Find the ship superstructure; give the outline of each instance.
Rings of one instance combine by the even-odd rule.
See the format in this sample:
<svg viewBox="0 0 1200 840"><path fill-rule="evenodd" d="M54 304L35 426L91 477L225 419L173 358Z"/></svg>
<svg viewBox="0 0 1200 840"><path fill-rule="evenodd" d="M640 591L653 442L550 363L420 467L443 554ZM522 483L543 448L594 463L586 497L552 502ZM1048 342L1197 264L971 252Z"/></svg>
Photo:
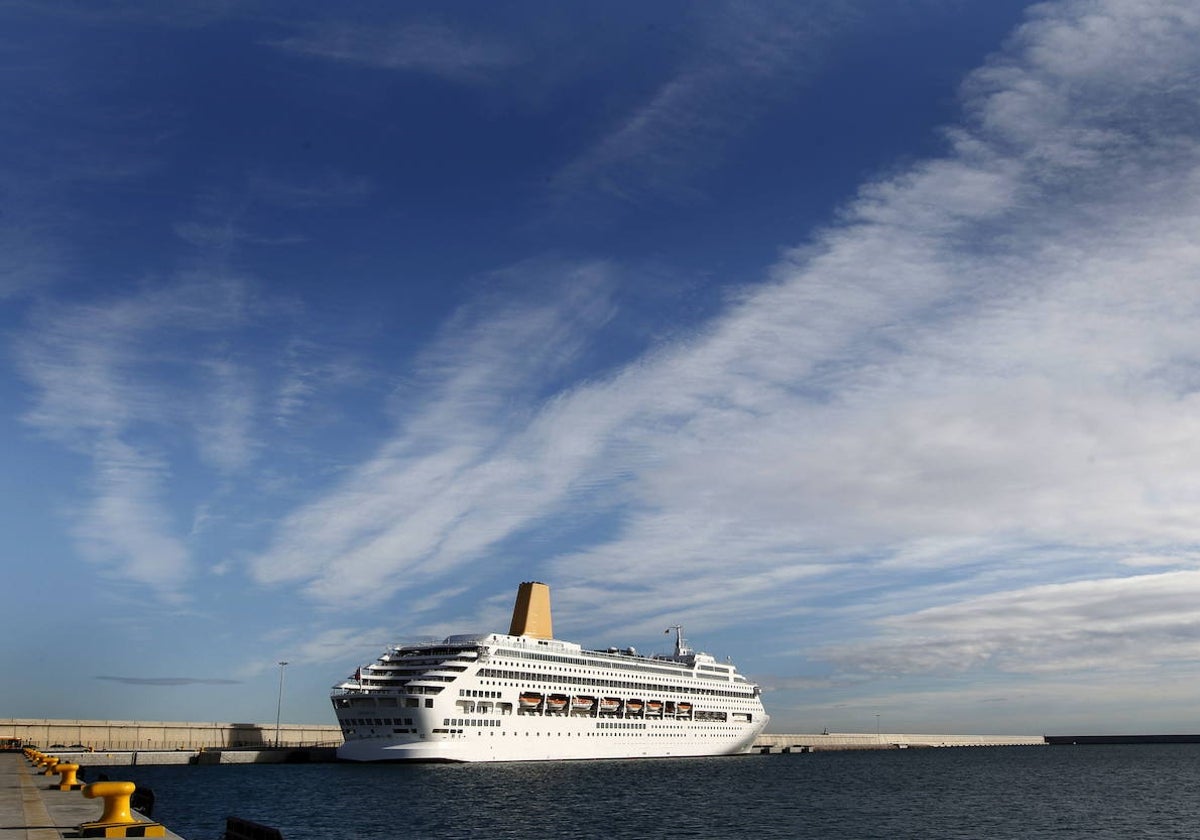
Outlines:
<svg viewBox="0 0 1200 840"><path fill-rule="evenodd" d="M689 648L678 625L673 654L646 657L631 649L590 650L553 638L548 586L528 581L520 586L509 632L450 636L441 642L392 646L373 663L360 666L352 677L334 687L331 699L344 737L338 758L362 761L497 761L714 755L747 752L768 721L757 686L738 673L735 667Z"/></svg>

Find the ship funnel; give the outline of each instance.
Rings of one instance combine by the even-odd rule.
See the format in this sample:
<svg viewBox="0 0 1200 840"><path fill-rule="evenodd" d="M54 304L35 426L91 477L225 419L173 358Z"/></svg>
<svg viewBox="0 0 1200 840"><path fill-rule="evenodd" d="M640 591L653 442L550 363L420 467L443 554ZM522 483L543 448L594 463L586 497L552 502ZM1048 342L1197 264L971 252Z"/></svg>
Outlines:
<svg viewBox="0 0 1200 840"><path fill-rule="evenodd" d="M552 639L553 635L549 589L548 585L540 582L522 582L519 587L515 603L509 635L516 636L527 636L540 639Z"/></svg>

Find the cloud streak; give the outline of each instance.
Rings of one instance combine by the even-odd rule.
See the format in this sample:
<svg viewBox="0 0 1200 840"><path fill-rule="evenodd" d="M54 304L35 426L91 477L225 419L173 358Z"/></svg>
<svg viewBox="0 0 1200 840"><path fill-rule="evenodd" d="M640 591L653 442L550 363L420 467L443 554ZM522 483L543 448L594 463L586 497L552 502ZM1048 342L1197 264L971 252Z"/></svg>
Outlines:
<svg viewBox="0 0 1200 840"><path fill-rule="evenodd" d="M649 195L674 197L678 201L695 200L694 174L711 169L720 159L728 142L761 114L769 102L804 82L817 66L835 33L856 15L853 4L841 4L836 11L810 4L756 4L724 3L697 10L686 28L690 47L673 73L640 101L623 112L600 138L560 169L553 178L553 187L559 202L596 194L636 203Z"/></svg>
<svg viewBox="0 0 1200 840"><path fill-rule="evenodd" d="M305 33L270 42L271 46L289 52L319 58L365 65L381 69L424 73L460 83L479 83L487 80L487 74L510 66L520 60L519 53L511 46L490 38L468 35L444 25L430 22L409 22L386 26L363 26L348 22L337 22L313 26Z"/></svg>
<svg viewBox="0 0 1200 840"><path fill-rule="evenodd" d="M173 677L153 678L118 676L104 676L96 676L96 679L121 683L129 685L144 686L171 687L193 685L240 685L243 681L217 678Z"/></svg>

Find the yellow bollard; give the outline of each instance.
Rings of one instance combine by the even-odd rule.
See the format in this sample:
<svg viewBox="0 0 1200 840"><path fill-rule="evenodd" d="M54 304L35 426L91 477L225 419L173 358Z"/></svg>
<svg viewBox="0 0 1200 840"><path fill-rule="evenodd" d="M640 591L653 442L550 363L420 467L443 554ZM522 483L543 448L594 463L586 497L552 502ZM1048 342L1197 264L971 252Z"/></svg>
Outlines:
<svg viewBox="0 0 1200 840"><path fill-rule="evenodd" d="M83 787L83 783L79 782L77 778L77 773L79 769L79 765L71 763L64 763L57 764L56 771L60 777L59 783L50 785L50 789L54 789L68 791L79 790Z"/></svg>
<svg viewBox="0 0 1200 840"><path fill-rule="evenodd" d="M82 788L84 798L104 798L104 810L98 821L81 824L78 828L82 837L165 837L165 829L161 824L150 822L142 822L133 817L130 808L130 799L137 786L132 782L116 781L90 783Z"/></svg>
<svg viewBox="0 0 1200 840"><path fill-rule="evenodd" d="M42 766L41 775L51 775L55 772L54 768L59 762L59 758L52 756L48 756L43 759Z"/></svg>

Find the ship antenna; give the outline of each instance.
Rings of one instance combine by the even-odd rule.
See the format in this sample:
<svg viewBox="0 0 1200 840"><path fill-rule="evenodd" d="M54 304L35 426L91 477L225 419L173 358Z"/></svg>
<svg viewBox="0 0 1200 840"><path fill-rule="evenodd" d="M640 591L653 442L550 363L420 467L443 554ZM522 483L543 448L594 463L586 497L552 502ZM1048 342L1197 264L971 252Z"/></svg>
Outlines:
<svg viewBox="0 0 1200 840"><path fill-rule="evenodd" d="M683 636L683 626L677 624L667 628L664 632L669 634L673 629L676 633L675 656L683 656L691 653L690 648L688 648L686 640Z"/></svg>

